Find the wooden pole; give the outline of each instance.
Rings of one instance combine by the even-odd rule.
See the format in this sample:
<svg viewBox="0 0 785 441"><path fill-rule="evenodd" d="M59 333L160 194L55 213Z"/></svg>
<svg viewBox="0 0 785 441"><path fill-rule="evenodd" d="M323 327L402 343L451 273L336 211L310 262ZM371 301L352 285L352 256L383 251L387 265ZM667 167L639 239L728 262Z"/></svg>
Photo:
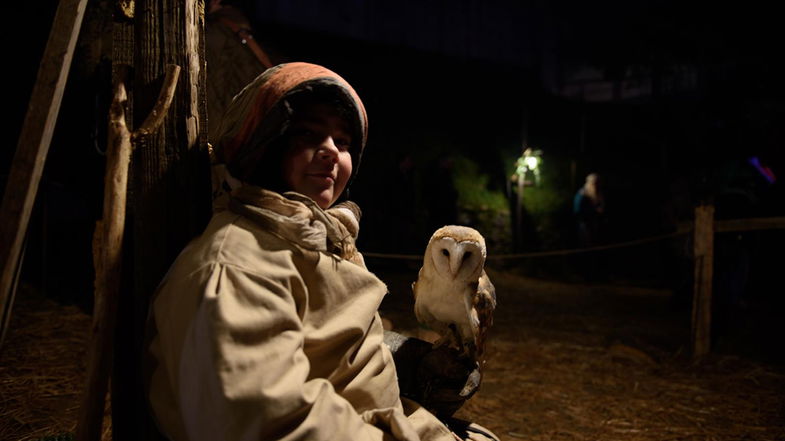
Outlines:
<svg viewBox="0 0 785 441"><path fill-rule="evenodd" d="M17 268L21 264L19 257L49 147L52 137L76 43L86 6L88 0L60 0L42 59L6 185L0 213L0 261L2 268L0 279L0 343L1 346L9 321L14 298L12 287Z"/></svg>
<svg viewBox="0 0 785 441"><path fill-rule="evenodd" d="M101 439L104 406L112 358L113 341L119 297L122 261L122 243L125 227L128 172L132 148L132 141L155 132L163 121L173 98L180 69L177 65L168 65L165 83L155 107L143 125L132 134L127 128L125 116L125 105L127 101L124 75L116 80L110 111L103 212L103 219L97 223L93 243L93 257L96 275L95 284L95 300L88 363L87 385L84 393L77 431L77 441L96 441Z"/></svg>
<svg viewBox="0 0 785 441"><path fill-rule="evenodd" d="M209 158L207 152L204 46L204 0L137 0L135 4L134 23L133 127L141 127L160 89L165 64L173 63L182 67L176 95L160 129L144 139L136 146L130 167L128 210L128 236L133 238L133 243L128 242L124 270L124 294L121 298L115 340L116 353L112 374L112 428L114 441L130 441L156 439L156 427L150 416L141 365L149 345L145 335L149 299L178 254L192 238L202 232L211 214L211 186Z"/></svg>
<svg viewBox="0 0 785 441"><path fill-rule="evenodd" d="M525 174L518 174L517 189L518 188L516 210L516 232L515 236L517 240L515 247L517 251L523 250L523 244L524 244L522 228L523 228L523 220L522 222L524 200L523 195L525 184Z"/></svg>
<svg viewBox="0 0 785 441"><path fill-rule="evenodd" d="M714 225L714 206L696 206L695 215L694 246L694 285L692 319L693 360L704 356L710 352L711 334L712 281L713 275L713 247Z"/></svg>

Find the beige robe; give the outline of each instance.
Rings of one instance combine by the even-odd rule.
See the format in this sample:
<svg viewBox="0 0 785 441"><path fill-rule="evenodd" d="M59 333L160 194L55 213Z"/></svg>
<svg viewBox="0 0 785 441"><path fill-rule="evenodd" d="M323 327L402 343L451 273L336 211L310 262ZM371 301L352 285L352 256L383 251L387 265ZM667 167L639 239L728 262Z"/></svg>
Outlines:
<svg viewBox="0 0 785 441"><path fill-rule="evenodd" d="M387 287L365 268L354 248L356 225L346 225L305 197L289 192L286 197L253 187L241 187L229 209L215 214L205 232L181 253L158 289L150 308L152 334L149 397L152 409L161 430L174 441L197 440L455 440L454 435L430 413L411 402L401 403L392 355L383 342L383 330L377 310Z"/></svg>

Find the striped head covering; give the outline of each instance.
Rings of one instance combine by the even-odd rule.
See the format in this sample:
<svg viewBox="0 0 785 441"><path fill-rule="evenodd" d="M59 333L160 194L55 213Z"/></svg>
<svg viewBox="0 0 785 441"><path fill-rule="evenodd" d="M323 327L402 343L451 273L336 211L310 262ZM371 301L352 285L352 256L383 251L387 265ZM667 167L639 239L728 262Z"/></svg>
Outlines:
<svg viewBox="0 0 785 441"><path fill-rule="evenodd" d="M365 109L359 97L351 86L337 74L321 66L302 62L295 62L278 65L266 70L235 96L226 111L214 138L216 159L224 164L233 177L245 182L262 163L271 145L286 132L293 112L289 99L304 92L315 91L326 93L349 109L349 122L352 132L352 145L350 150L353 163L352 179L356 174L367 137L367 117Z"/></svg>

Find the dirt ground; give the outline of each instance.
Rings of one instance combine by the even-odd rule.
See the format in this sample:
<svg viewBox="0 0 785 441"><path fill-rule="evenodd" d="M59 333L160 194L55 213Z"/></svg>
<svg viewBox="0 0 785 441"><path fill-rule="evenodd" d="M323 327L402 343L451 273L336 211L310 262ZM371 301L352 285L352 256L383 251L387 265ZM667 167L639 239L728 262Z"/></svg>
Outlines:
<svg viewBox="0 0 785 441"><path fill-rule="evenodd" d="M510 271L487 270L496 287L498 305L481 389L456 415L482 424L506 440L785 440L785 369L782 365L759 362L729 354L714 354L695 364L689 358L689 310L673 308L670 291L634 287L621 284L568 284L522 277ZM377 272L389 285L390 292L382 306L382 312L402 334L417 335L417 325L412 316L413 301L409 289L415 269L388 268Z"/></svg>
<svg viewBox="0 0 785 441"><path fill-rule="evenodd" d="M496 314L482 387L456 416L485 425L504 440L785 440L785 368L780 364L766 363L730 354L713 355L696 364L689 360L689 316L682 311L673 311L667 291L612 284L568 284L522 277L513 271L488 270L497 290L499 306ZM35 440L73 432L84 374L89 317L72 306L61 306L29 290L19 293L8 337L0 355L0 441ZM401 266L384 267L370 260L369 266L391 287L380 310L400 332L417 333L409 287L417 268Z"/></svg>

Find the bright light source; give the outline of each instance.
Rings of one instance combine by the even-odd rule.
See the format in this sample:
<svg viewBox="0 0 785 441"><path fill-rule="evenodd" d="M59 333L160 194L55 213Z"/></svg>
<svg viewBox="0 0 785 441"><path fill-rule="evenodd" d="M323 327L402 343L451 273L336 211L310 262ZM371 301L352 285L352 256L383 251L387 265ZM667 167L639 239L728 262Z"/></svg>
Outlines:
<svg viewBox="0 0 785 441"><path fill-rule="evenodd" d="M531 174L534 178L534 185L539 185L540 175L539 165L541 161L542 151L528 147L523 150L522 154L515 162L515 172L511 179L513 182L517 182L520 188L519 193L522 193L522 186L527 185L533 185L530 183L526 183L527 174Z"/></svg>

